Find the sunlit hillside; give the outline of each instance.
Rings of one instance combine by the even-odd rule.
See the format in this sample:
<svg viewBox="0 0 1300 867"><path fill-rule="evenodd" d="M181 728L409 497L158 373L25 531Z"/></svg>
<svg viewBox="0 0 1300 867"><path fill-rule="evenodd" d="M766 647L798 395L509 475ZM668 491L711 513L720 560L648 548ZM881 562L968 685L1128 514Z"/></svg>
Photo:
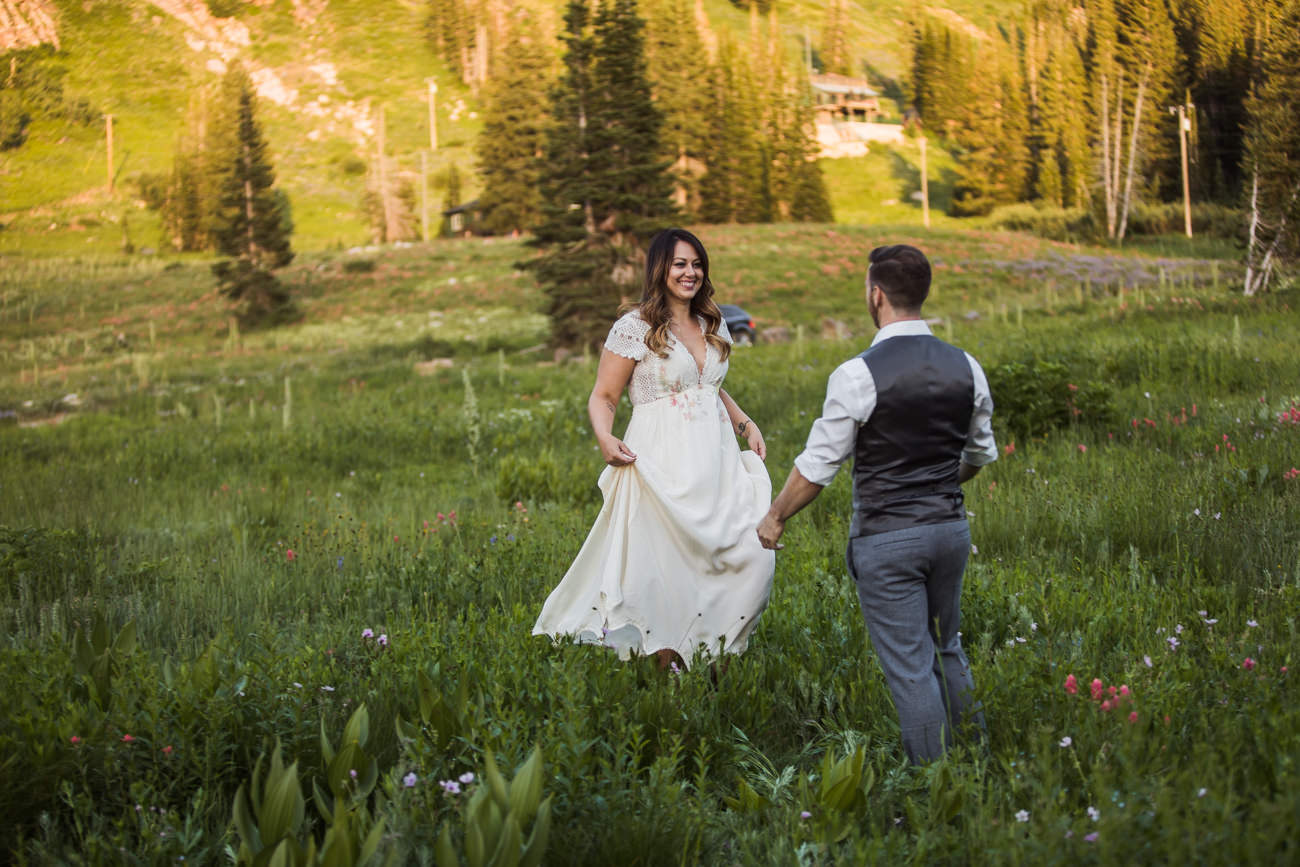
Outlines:
<svg viewBox="0 0 1300 867"><path fill-rule="evenodd" d="M386 150L397 171L414 182L420 175L420 151L430 149L428 84L436 84L437 146L428 165L430 211L443 206L447 168L459 168L465 199L477 193L473 145L480 128L478 95L430 51L423 32L429 5L421 0L263 0L212 4L203 0L0 0L0 55L35 38L50 41L49 27L19 34L17 25L43 16L53 27L66 97L85 105L83 120L36 118L22 147L0 153L0 251L28 253L113 250L129 239L137 248L159 245L158 217L137 205L140 178L168 173L187 105L236 58L252 72L261 97L262 117L280 180L292 199L300 248L346 246L366 241L369 233L360 207L368 173L377 152L381 109L386 120ZM912 23L929 14L977 33L1016 4L963 0L944 8L899 0L848 3L851 24L846 29L855 65L877 80L904 75ZM818 46L827 14L824 0L777 2L776 13L792 56L798 56L805 36ZM701 10L715 32L748 33L749 14L726 0L703 0ZM557 31L559 0L532 0L545 30ZM108 175L104 113L113 115L113 197L107 196Z"/></svg>

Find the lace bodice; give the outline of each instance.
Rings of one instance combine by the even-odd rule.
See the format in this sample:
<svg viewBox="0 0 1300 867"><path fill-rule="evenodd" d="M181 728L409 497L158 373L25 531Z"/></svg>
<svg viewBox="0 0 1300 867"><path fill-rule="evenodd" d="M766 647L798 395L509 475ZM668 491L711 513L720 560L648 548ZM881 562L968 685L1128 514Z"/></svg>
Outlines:
<svg viewBox="0 0 1300 867"><path fill-rule="evenodd" d="M702 372L688 348L670 334L665 359L651 352L644 341L651 327L633 310L620 317L611 328L604 345L607 350L637 362L628 389L630 402L636 406L703 386L720 388L728 369L728 362L719 358L716 350L706 342L705 364ZM730 344L731 338L725 322L720 323L718 334ZM703 331L705 323L701 320L700 325Z"/></svg>

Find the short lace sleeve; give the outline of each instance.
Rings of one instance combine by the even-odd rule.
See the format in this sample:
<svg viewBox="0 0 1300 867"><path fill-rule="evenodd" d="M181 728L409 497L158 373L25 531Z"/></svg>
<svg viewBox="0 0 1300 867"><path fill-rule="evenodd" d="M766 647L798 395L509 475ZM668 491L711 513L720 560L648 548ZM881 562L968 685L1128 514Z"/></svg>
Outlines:
<svg viewBox="0 0 1300 867"><path fill-rule="evenodd" d="M641 361L649 350L644 340L650 328L634 310L617 319L604 342L604 347L614 353L634 361Z"/></svg>
<svg viewBox="0 0 1300 867"><path fill-rule="evenodd" d="M726 342L730 345L734 343L732 336L730 334L725 318L720 320L717 331L717 335L721 337Z"/></svg>

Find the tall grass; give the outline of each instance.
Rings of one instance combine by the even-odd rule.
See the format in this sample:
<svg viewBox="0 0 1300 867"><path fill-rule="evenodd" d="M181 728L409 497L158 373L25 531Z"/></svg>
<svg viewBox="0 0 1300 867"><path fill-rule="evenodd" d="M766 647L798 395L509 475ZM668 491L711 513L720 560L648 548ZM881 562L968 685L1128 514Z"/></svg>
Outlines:
<svg viewBox="0 0 1300 867"><path fill-rule="evenodd" d="M874 662L842 559L850 496L843 479L791 523L772 601L747 651L713 683L706 665L679 676L528 635L542 600L568 566L598 509L598 461L584 417L591 363L538 364L518 337L420 377L411 365L425 354L383 329L369 339L294 342L304 325L224 350L222 334L161 328L146 367L86 366L91 408L66 407L62 425L0 427L0 608L4 846L21 863L220 862L241 839L230 823L235 792L277 743L303 776L323 781L322 723L332 739L362 701L381 780L366 809L387 821L383 849L412 864L431 857L444 824L461 841L464 798L438 785L484 769L488 752L512 769L540 744L554 813L547 863L862 863L884 858L925 862L1278 863L1294 852L1299 716L1291 678L1300 580L1300 479L1293 474L1300 438L1292 297L1238 303L1202 280L1105 290L1049 298L1029 262L1063 273L1067 248L1014 239L998 255L999 236L940 234L927 245L939 259L935 326L990 367L1040 358L1063 364L1071 382L1104 385L1115 408L1026 438L1008 403L995 414L1002 457L966 487L975 548L967 574L963 629L990 735L919 771L905 766L888 691ZM818 412L827 373L868 341L849 264L886 232L718 228L712 241L718 283L771 320L807 325L809 339L736 352L727 388L764 428L773 478L782 478ZM5 407L25 421L47 416L64 382L25 383L21 340L53 340L77 323L78 289L35 267L9 290L46 302L30 321L6 323ZM384 280L349 285L342 276L318 298L354 299L420 322L435 303L449 321L463 314L455 297L415 292L378 301ZM134 623L136 648L104 656L111 679L102 691L74 650L99 617L108 643ZM813 340L820 315L835 312L860 330L849 342ZM423 281L399 255L375 261L396 287ZM176 288L185 269L124 276L144 290ZM863 796L837 801L821 782L842 773ZM469 380L477 404L474 454L464 411ZM786 271L811 276L802 297ZM286 376L291 381L292 415L283 414ZM493 248L451 247L452 258Z"/></svg>

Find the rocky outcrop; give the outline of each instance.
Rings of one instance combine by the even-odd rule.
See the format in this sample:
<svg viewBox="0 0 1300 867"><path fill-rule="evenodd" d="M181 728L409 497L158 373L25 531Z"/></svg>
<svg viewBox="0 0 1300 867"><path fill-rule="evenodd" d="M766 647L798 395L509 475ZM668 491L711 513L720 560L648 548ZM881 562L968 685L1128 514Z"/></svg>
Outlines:
<svg viewBox="0 0 1300 867"><path fill-rule="evenodd" d="M52 0L0 0L0 53L33 47L48 43L58 47L57 15Z"/></svg>

